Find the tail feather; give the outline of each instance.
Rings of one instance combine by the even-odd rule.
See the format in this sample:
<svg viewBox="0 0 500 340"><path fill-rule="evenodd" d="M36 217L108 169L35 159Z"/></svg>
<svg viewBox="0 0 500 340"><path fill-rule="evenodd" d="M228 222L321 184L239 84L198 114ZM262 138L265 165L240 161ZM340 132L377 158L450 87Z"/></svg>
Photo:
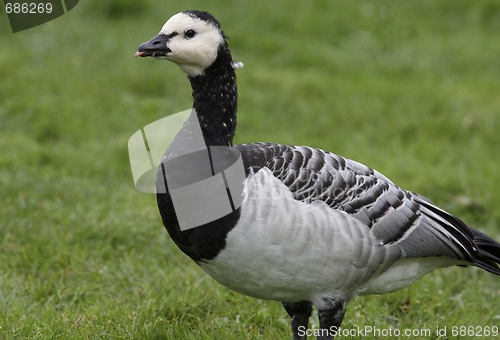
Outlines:
<svg viewBox="0 0 500 340"><path fill-rule="evenodd" d="M484 233L473 228L470 228L472 232L474 237L474 241L478 248L478 254L472 263L476 266L486 270L491 273L498 275L500 275L500 270L499 266L500 262L500 243L499 243Z"/></svg>

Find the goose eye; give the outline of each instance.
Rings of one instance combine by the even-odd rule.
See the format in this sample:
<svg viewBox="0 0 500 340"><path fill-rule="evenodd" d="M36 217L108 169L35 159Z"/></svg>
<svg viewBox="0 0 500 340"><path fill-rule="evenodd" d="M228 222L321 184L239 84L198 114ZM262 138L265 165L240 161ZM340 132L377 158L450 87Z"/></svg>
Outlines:
<svg viewBox="0 0 500 340"><path fill-rule="evenodd" d="M189 38L193 38L196 34L196 32L194 30L190 29L186 30L184 33L185 37L189 39Z"/></svg>

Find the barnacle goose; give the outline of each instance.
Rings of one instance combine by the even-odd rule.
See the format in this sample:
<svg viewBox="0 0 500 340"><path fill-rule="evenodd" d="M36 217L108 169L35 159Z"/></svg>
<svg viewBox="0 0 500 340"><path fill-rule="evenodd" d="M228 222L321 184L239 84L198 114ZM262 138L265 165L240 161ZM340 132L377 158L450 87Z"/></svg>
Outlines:
<svg viewBox="0 0 500 340"><path fill-rule="evenodd" d="M158 205L164 225L176 245L214 279L228 288L253 297L280 301L290 316L294 339L305 339L298 331L300 326L307 327L313 304L317 308L321 329L331 330L341 326L347 302L358 295L389 293L405 287L437 268L454 265L479 267L500 276L500 244L485 234L468 226L464 222L441 209L424 197L400 188L380 173L359 163L317 148L269 143L253 143L233 146L241 152L246 174L242 206L228 215L196 228L181 231L169 191L157 194ZM139 46L136 56L169 60L178 65L187 75L192 87L193 103L207 146L232 146L236 126L237 92L235 69L240 65L234 62L219 21L207 12L190 10L176 14L167 21L157 36ZM322 332L318 339L331 339L335 334Z"/></svg>

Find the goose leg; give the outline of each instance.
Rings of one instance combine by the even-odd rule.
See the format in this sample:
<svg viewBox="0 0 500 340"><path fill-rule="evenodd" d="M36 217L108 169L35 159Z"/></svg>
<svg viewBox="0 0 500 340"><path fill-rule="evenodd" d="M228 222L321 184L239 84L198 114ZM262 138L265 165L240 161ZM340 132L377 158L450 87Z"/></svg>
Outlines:
<svg viewBox="0 0 500 340"><path fill-rule="evenodd" d="M312 313L312 303L308 301L301 301L303 302L291 303L282 303L284 308L291 318L291 324L293 335L293 340L304 340L307 338L305 333L308 327L308 322L310 317ZM298 334L304 334L301 336Z"/></svg>
<svg viewBox="0 0 500 340"><path fill-rule="evenodd" d="M317 340L332 340L334 337L342 322L345 315L347 302L342 299L338 299L328 298L327 300L328 304L327 307L318 310L318 315L321 332L317 337Z"/></svg>

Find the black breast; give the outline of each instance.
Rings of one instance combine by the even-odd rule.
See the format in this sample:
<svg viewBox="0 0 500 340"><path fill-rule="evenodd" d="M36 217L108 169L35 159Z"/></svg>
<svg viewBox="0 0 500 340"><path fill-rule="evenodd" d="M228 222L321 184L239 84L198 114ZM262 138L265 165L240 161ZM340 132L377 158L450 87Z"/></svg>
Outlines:
<svg viewBox="0 0 500 340"><path fill-rule="evenodd" d="M180 230L179 223L174 208L173 202L167 187L164 193L157 193L157 200L158 206L162 219L163 223L169 234L172 239L183 252L192 259L197 262L214 259L226 246L226 242L227 234L235 227L239 220L241 213L241 207L229 214L223 217L195 228L184 230ZM256 143L234 146L240 151L247 177L250 171L256 172L263 167L275 166L276 159L281 159L280 155L286 155L290 148L289 146L269 143L266 144Z"/></svg>
<svg viewBox="0 0 500 340"><path fill-rule="evenodd" d="M230 214L218 219L195 228L188 229L181 232L170 194L168 193L157 193L157 200L158 206L162 219L164 225L172 239L183 252L192 259L197 262L213 259L226 247L226 237L229 231L234 228L240 217L240 208Z"/></svg>

